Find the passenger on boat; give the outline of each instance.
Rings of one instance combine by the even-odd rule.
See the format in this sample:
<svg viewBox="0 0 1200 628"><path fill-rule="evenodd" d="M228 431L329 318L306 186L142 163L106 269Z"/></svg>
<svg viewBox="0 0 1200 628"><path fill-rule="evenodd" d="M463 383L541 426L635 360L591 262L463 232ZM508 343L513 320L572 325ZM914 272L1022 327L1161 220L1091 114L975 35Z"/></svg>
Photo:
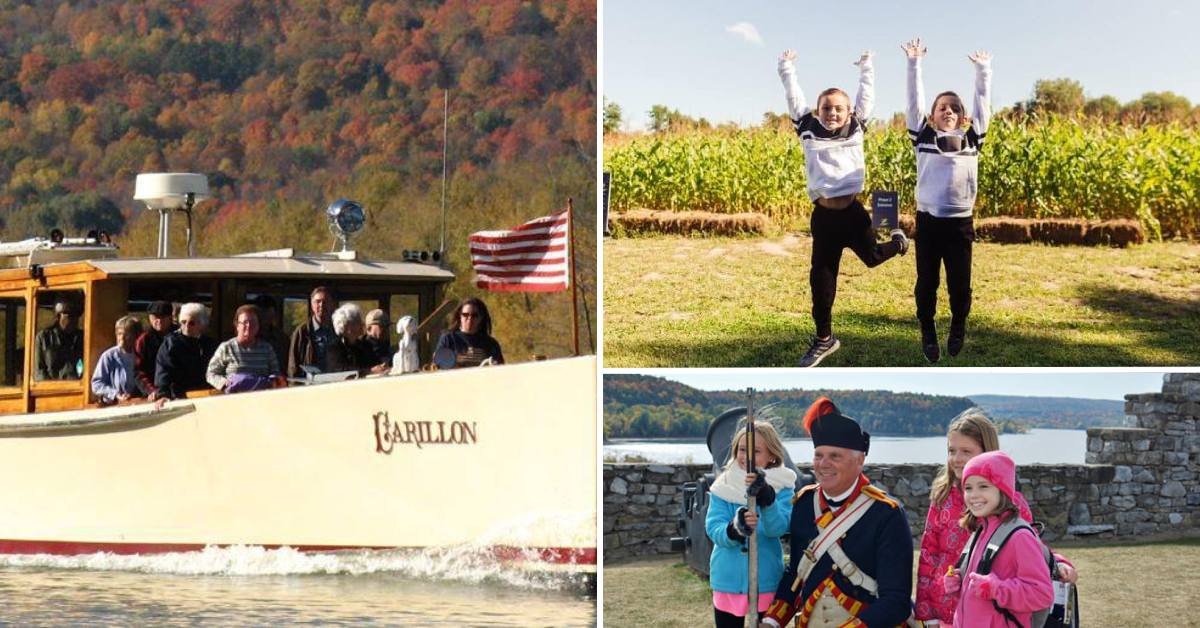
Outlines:
<svg viewBox="0 0 1200 628"><path fill-rule="evenodd" d="M60 300L54 305L55 319L50 326L39 331L36 340L36 380L78 380L81 376L79 366L83 353L83 333L78 327L79 305L67 300Z"/></svg>
<svg viewBox="0 0 1200 628"><path fill-rule="evenodd" d="M313 366L323 371L328 371L326 363L326 352L336 339L336 334L333 329L330 316L337 306L335 297L330 289L320 285L310 293L310 317L308 321L297 326L290 337L287 377L305 377L300 366Z"/></svg>
<svg viewBox="0 0 1200 628"><path fill-rule="evenodd" d="M165 337L175 330L173 304L168 301L159 300L151 303L147 309L149 327L137 337L134 347L134 361L136 376L150 396L157 390L155 383L156 357Z"/></svg>
<svg viewBox="0 0 1200 628"><path fill-rule="evenodd" d="M461 303L456 310L450 329L442 334L434 351L449 347L456 354L456 368L478 366L489 358L493 364L504 364L504 359L500 345L491 335L491 318L485 304L479 298L469 298Z"/></svg>
<svg viewBox="0 0 1200 628"><path fill-rule="evenodd" d="M106 350L100 357L91 379L91 389L100 404L109 405L128 401L134 398L146 397L149 393L137 377L134 366L134 344L141 331L141 323L137 317L128 315L119 319L115 325L116 345Z"/></svg>
<svg viewBox="0 0 1200 628"><path fill-rule="evenodd" d="M366 315L366 334L363 340L372 354L377 363L390 364L393 354L389 334L390 322L386 313L381 309L374 309Z"/></svg>
<svg viewBox="0 0 1200 628"><path fill-rule="evenodd" d="M259 308L260 316L259 323L260 327L258 337L269 344L274 350L281 367L287 363L289 340L287 335L283 333L278 318L277 302L272 296L265 294L260 294L252 302Z"/></svg>
<svg viewBox="0 0 1200 628"><path fill-rule="evenodd" d="M332 373L356 370L361 375L385 372L390 369L390 364L381 364L377 362L369 347L363 339L365 326L361 308L354 303L347 303L338 308L332 315L332 323L337 336L335 342L328 347L326 372Z"/></svg>
<svg viewBox="0 0 1200 628"><path fill-rule="evenodd" d="M179 317L180 328L166 337L156 356L156 378L157 396L173 399L185 398L187 391L203 390L209 387L206 381L206 369L215 352L217 342L203 333L210 322L206 308L198 303L186 303L181 307Z"/></svg>
<svg viewBox="0 0 1200 628"><path fill-rule="evenodd" d="M259 309L254 305L243 305L236 310L235 317L236 333L235 337L221 343L217 348L207 367L206 380L212 387L229 393L266 389L274 387L278 384L280 377L279 363L274 350L266 341L259 338Z"/></svg>

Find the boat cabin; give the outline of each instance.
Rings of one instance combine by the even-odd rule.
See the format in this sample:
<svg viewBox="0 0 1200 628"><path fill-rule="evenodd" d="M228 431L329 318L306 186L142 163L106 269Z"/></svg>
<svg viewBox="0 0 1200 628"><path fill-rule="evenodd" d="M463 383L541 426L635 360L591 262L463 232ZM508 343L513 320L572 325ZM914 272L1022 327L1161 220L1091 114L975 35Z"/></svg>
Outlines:
<svg viewBox="0 0 1200 628"><path fill-rule="evenodd" d="M118 259L115 247L93 241L77 244L41 241L0 246L0 415L88 408L97 405L89 382L101 354L115 344L115 321L127 314L135 315L148 327L147 306L154 301L197 302L209 307L210 323L206 333L221 342L235 335L233 315L237 307L267 294L279 304L273 323L287 335L309 317L308 300L313 287L330 286L341 303L356 302L366 311L381 307L393 323L401 316L413 315L420 324L418 334L422 364L427 363L448 305L443 302L444 287L455 278L449 270L426 263L358 260L354 254L302 256L288 249L231 257ZM55 373L37 371L35 346L38 332L56 324L55 305L62 302L78 315L83 338L83 355L78 364ZM389 332L393 344L398 342L394 327Z"/></svg>

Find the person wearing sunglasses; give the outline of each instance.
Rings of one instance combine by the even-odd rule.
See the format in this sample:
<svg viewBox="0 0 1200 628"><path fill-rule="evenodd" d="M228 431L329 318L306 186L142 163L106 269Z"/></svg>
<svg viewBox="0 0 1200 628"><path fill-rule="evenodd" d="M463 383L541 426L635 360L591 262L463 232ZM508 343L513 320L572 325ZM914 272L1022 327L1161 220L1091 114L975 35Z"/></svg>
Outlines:
<svg viewBox="0 0 1200 628"><path fill-rule="evenodd" d="M463 301L456 310L449 329L440 336L435 352L449 349L455 353L455 366L459 368L477 366L488 364L504 364L504 359L500 344L491 336L492 322L486 305L479 298L470 298Z"/></svg>

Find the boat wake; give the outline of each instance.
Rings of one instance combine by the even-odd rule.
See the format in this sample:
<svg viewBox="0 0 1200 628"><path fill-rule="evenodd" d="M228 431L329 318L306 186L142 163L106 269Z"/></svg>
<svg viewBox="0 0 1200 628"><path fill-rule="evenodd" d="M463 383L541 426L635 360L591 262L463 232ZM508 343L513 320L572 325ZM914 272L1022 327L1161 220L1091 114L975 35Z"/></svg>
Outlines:
<svg viewBox="0 0 1200 628"><path fill-rule="evenodd" d="M528 530L558 527L561 538L594 539L594 518L559 514L528 518L496 525L473 543L447 547L302 552L290 547L268 549L261 546L208 546L199 551L152 554L119 554L107 552L69 556L48 554L0 555L0 568L114 571L156 574L247 576L272 575L346 575L391 574L414 580L488 584L539 590L587 590L595 586L595 563L587 563L587 553L570 551L554 553L557 562L547 560L547 550L532 545Z"/></svg>
<svg viewBox="0 0 1200 628"><path fill-rule="evenodd" d="M155 574L249 576L304 575L351 575L392 574L411 579L499 585L535 590L573 590L587 587L590 574L535 568L536 563L522 563L521 557L536 559L540 550L518 548L499 557L493 547L464 546L419 549L351 550L323 553L304 553L289 547L269 549L259 546L206 547L201 551L143 555L124 555L105 552L72 556L41 554L0 556L0 568L105 571L118 571Z"/></svg>

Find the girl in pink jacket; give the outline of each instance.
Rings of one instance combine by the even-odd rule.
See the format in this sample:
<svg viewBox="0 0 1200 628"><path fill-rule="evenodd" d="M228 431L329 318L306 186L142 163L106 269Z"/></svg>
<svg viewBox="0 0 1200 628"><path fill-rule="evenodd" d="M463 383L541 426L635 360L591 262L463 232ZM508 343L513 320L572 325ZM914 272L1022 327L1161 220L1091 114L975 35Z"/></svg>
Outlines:
<svg viewBox="0 0 1200 628"><path fill-rule="evenodd" d="M981 454L971 459L965 466L963 473L963 492L967 510L961 521L963 528L973 531L980 528L978 540L972 547L962 572L952 571L944 577L943 582L946 592L959 595L952 626L962 627L1005 627L1011 625L1000 608L1006 609L1024 626L1028 626L1033 612L1051 606L1054 601L1054 591L1040 541L1030 529L1022 528L1015 531L993 559L990 573L982 575L976 570L992 535L1006 518L1019 517L1017 503L1021 499L1016 487L1015 463L1003 452L995 451Z"/></svg>

